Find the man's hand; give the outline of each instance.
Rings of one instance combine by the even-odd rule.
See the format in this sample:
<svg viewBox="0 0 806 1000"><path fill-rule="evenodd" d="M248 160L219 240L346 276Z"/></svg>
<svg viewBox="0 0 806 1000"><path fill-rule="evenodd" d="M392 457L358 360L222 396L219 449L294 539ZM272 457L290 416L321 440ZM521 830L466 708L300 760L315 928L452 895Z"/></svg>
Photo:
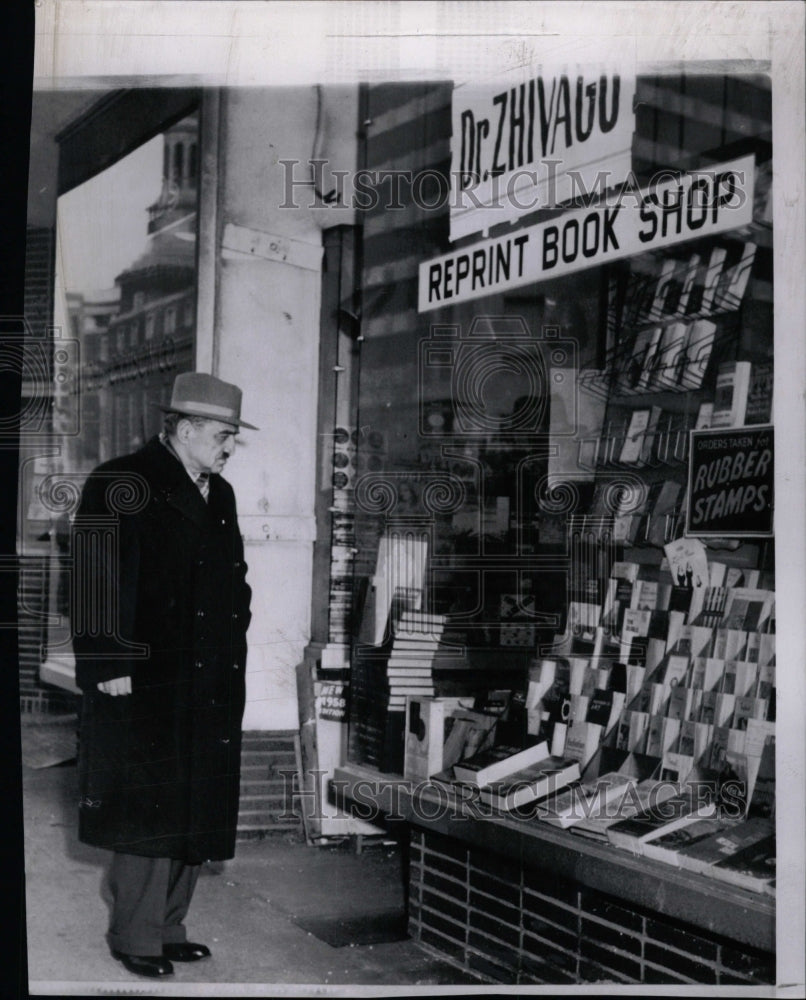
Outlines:
<svg viewBox="0 0 806 1000"><path fill-rule="evenodd" d="M103 693L114 696L131 694L131 676L124 676L97 683L98 689Z"/></svg>

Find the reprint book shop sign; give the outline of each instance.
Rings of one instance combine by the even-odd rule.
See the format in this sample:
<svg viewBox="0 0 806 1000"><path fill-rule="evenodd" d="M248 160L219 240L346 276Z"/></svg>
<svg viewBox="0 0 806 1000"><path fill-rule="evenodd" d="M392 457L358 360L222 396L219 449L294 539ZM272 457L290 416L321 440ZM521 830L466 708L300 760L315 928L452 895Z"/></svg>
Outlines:
<svg viewBox="0 0 806 1000"><path fill-rule="evenodd" d="M424 312L542 281L653 250L747 225L752 221L755 161L752 155L684 174L664 170L648 188L640 190L626 183L620 192L608 195L603 204L569 211L542 223L516 230L507 235L486 239L422 263L419 268L418 310Z"/></svg>

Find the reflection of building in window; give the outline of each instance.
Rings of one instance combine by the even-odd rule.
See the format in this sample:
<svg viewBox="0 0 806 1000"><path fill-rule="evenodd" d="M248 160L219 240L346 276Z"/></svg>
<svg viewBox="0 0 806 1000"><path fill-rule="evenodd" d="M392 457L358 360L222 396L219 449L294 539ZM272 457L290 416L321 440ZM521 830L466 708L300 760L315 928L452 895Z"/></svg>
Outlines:
<svg viewBox="0 0 806 1000"><path fill-rule="evenodd" d="M165 311L165 320L164 329L166 334L173 334L176 330L176 310L174 306L170 306Z"/></svg>
<svg viewBox="0 0 806 1000"><path fill-rule="evenodd" d="M163 180L159 199L147 208L149 216L148 232L152 233L171 225L196 210L197 188L197 151L198 123L196 115L191 115L179 122L164 133Z"/></svg>
<svg viewBox="0 0 806 1000"><path fill-rule="evenodd" d="M72 321L86 324L91 309L93 328L82 327L82 411L81 440L71 443L73 469L89 471L96 463L136 448L160 429L161 415L156 404L167 402L174 375L192 368L195 333L196 273L195 269L197 117L192 114L163 133L164 145L162 188L158 200L147 207L147 243L142 253L116 278L114 291L94 297L71 294L67 297Z"/></svg>

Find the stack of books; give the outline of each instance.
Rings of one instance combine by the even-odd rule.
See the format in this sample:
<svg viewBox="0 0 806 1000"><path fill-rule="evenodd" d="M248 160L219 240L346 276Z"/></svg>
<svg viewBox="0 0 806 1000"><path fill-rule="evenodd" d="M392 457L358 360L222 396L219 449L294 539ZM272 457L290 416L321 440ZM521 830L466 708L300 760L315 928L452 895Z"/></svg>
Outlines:
<svg viewBox="0 0 806 1000"><path fill-rule="evenodd" d="M433 677L434 660L440 647L440 641L445 628L445 616L408 611L401 616L395 629L386 670L389 692L388 708L390 712L405 712L406 700L408 696L433 696L435 692Z"/></svg>

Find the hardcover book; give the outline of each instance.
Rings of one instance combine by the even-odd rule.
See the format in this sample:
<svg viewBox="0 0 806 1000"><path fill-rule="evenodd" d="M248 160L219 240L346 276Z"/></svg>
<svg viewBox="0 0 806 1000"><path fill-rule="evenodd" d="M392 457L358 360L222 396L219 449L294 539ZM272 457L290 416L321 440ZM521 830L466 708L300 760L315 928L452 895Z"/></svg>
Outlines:
<svg viewBox="0 0 806 1000"><path fill-rule="evenodd" d="M656 715L650 715L647 729L646 754L653 757L662 757L663 751L663 716L655 714Z"/></svg>
<svg viewBox="0 0 806 1000"><path fill-rule="evenodd" d="M410 697L407 702L406 711L404 762L404 778L425 779L444 768L443 752L444 746L446 711L455 706L455 702L421 697Z"/></svg>
<svg viewBox="0 0 806 1000"><path fill-rule="evenodd" d="M678 684L671 691L667 708L667 716L680 721L689 720L692 711L694 692L692 689L686 687L682 684Z"/></svg>
<svg viewBox="0 0 806 1000"><path fill-rule="evenodd" d="M636 854L643 854L643 846L648 841L671 832L679 827L688 825L688 817L693 816L700 819L714 816L717 809L716 802L700 799L697 790L686 789L658 805L651 805L633 817L615 824L607 830L608 840L615 846L629 850Z"/></svg>
<svg viewBox="0 0 806 1000"><path fill-rule="evenodd" d="M776 808L775 760L775 735L769 735L765 741L753 787L748 804L747 814L748 818L762 818L770 820L774 819Z"/></svg>
<svg viewBox="0 0 806 1000"><path fill-rule="evenodd" d="M615 811L616 807L626 796L630 787L637 785L637 778L616 772L609 772L599 777L565 789L557 794L551 796L538 805L537 812L539 818L562 828L567 828L583 820L600 817L605 818Z"/></svg>
<svg viewBox="0 0 806 1000"><path fill-rule="evenodd" d="M753 364L751 373L745 409L744 425L761 425L769 423L772 417L773 385L774 372L773 360Z"/></svg>
<svg viewBox="0 0 806 1000"><path fill-rule="evenodd" d="M765 888L776 876L776 838L773 834L758 842L738 850L732 855L713 865L710 874L717 879L753 892L763 892Z"/></svg>
<svg viewBox="0 0 806 1000"><path fill-rule="evenodd" d="M520 809L580 779L580 768L577 761L564 757L548 756L502 779L488 783L479 787L479 795L482 800L500 810L509 811Z"/></svg>
<svg viewBox="0 0 806 1000"><path fill-rule="evenodd" d="M689 299L699 271L700 257L697 253L691 255L688 259L677 262L667 293L664 311L667 315L684 315L687 311Z"/></svg>
<svg viewBox="0 0 806 1000"><path fill-rule="evenodd" d="M700 388L703 382L713 347L717 327L713 322L703 319L698 319L691 325L686 352L686 358L679 384L688 390ZM709 427L712 408L707 412L708 422L702 426ZM698 414L698 419L706 414Z"/></svg>
<svg viewBox="0 0 806 1000"><path fill-rule="evenodd" d="M603 735L603 727L595 723L584 721L578 721L571 724L567 729L564 752L566 756L579 762L580 766L584 767L597 751Z"/></svg>
<svg viewBox="0 0 806 1000"><path fill-rule="evenodd" d="M657 350L664 328L658 324L640 330L637 334L630 358L627 363L624 375L624 389L631 390L644 391L649 385L654 368Z"/></svg>
<svg viewBox="0 0 806 1000"><path fill-rule="evenodd" d="M743 847L755 844L774 833L774 826L768 819L735 820L724 828L681 849L678 853L678 863L680 867L692 872L708 875L712 874L712 866L734 854Z"/></svg>
<svg viewBox="0 0 806 1000"><path fill-rule="evenodd" d="M607 735L615 724L619 717L625 701L625 693L611 689L596 689L590 699L585 717L586 721L602 726L602 736Z"/></svg>
<svg viewBox="0 0 806 1000"><path fill-rule="evenodd" d="M688 779L694 767L694 758L679 752L667 751L662 758L661 773L661 779L675 782L681 785Z"/></svg>
<svg viewBox="0 0 806 1000"><path fill-rule="evenodd" d="M630 712L630 731L629 735L630 743L630 748L633 752L640 753L646 753L646 739L649 720L647 712L635 711Z"/></svg>
<svg viewBox="0 0 806 1000"><path fill-rule="evenodd" d="M694 426L694 430L701 429L705 429L710 428L713 411L713 402L704 401L699 406Z"/></svg>
<svg viewBox="0 0 806 1000"><path fill-rule="evenodd" d="M624 798L610 806L604 816L592 815L569 827L572 833L602 842L608 841L608 830L613 826L638 814L651 805L656 808L677 793L677 787L669 782L664 782L650 777L640 780L637 784L628 786Z"/></svg>
<svg viewBox="0 0 806 1000"><path fill-rule="evenodd" d="M712 308L716 290L727 254L726 250L721 247L713 247L707 266L702 264L687 304L687 313L691 315L700 314L707 315Z"/></svg>
<svg viewBox="0 0 806 1000"><path fill-rule="evenodd" d="M503 779L531 764L549 757L549 748L545 742L539 742L525 749L502 745L492 747L470 758L457 761L454 765L454 773L458 780L479 786Z"/></svg>
<svg viewBox="0 0 806 1000"><path fill-rule="evenodd" d="M775 723L766 719L749 718L747 723L746 730L745 751L749 757L762 758L768 740L774 740L775 734Z"/></svg>
<svg viewBox="0 0 806 1000"><path fill-rule="evenodd" d="M661 318L664 314L664 309L669 291L669 287L673 279L675 270L676 262L673 258L667 258L662 262L653 300L648 313L648 320L656 320Z"/></svg>
<svg viewBox="0 0 806 1000"><path fill-rule="evenodd" d="M658 547L662 547L668 539L670 530L670 522L678 508L678 503L682 489L681 484L673 480L665 480L655 499L651 512L649 529L647 539L650 543Z"/></svg>
<svg viewBox="0 0 806 1000"><path fill-rule="evenodd" d="M721 428L741 426L744 418L749 387L751 368L751 362L735 361L721 364L717 375L714 405L711 421L711 428Z"/></svg>
<svg viewBox="0 0 806 1000"><path fill-rule="evenodd" d="M616 749L629 752L631 750L630 731L630 723L631 711L625 711L622 715L618 722L616 733L616 741L615 743Z"/></svg>
<svg viewBox="0 0 806 1000"><path fill-rule="evenodd" d="M454 763L463 757L470 757L491 745L495 737L497 717L468 709L460 709L453 713L450 728L446 735L443 753L445 767Z"/></svg>
<svg viewBox="0 0 806 1000"><path fill-rule="evenodd" d="M645 464L652 447L655 432L661 413L660 407L653 406L647 409L637 409L633 411L629 422L619 457L619 461L624 464Z"/></svg>
<svg viewBox="0 0 806 1000"><path fill-rule="evenodd" d="M743 245L740 259L732 266L723 269L717 287L714 299L714 310L734 311L738 309L748 284L757 248L755 244L748 242Z"/></svg>
<svg viewBox="0 0 806 1000"><path fill-rule="evenodd" d="M728 828L732 822L719 817L701 818L693 816L688 817L688 821L673 830L648 841L644 845L643 852L646 857L682 868L681 856L696 845Z"/></svg>
<svg viewBox="0 0 806 1000"><path fill-rule="evenodd" d="M666 325L657 352L657 363L653 374L652 388L658 390L674 388L678 385L682 373L685 369L686 359L686 351L691 324L683 322L675 322Z"/></svg>
<svg viewBox="0 0 806 1000"><path fill-rule="evenodd" d="M669 695L674 688L685 683L690 666L690 658L686 655L669 654L667 661L663 682L667 695Z"/></svg>
<svg viewBox="0 0 806 1000"><path fill-rule="evenodd" d="M705 692L714 692L721 682L725 667L724 661L710 657L697 657L693 662L691 680L691 686L695 689Z"/></svg>

